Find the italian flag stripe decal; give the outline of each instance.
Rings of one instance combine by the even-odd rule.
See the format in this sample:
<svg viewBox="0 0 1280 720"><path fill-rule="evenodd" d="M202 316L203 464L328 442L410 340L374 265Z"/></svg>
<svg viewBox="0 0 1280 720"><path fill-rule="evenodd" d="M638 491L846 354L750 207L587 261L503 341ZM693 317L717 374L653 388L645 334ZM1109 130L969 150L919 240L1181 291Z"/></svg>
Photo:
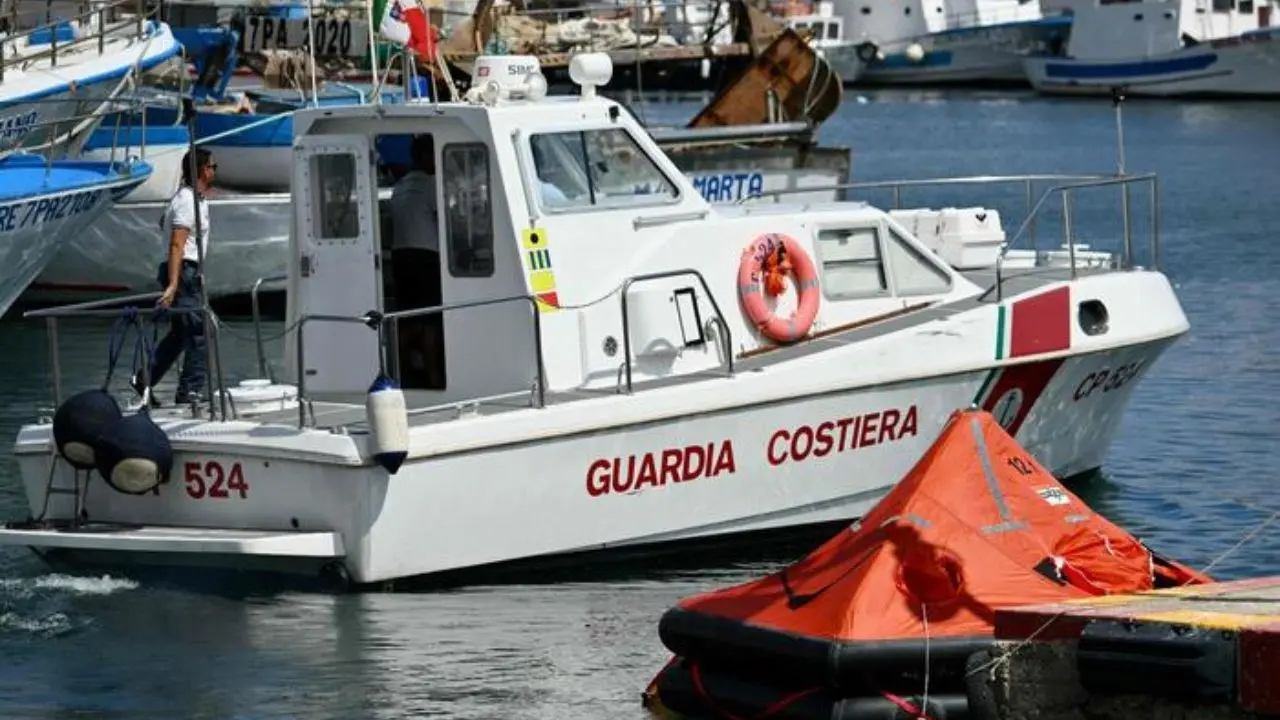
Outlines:
<svg viewBox="0 0 1280 720"><path fill-rule="evenodd" d="M1001 366L992 369L984 379L973 400L973 405L992 413L998 422L1011 434L1016 433L1062 364L1062 358L1006 365L1002 363L1021 358L1069 349L1071 333L1071 306L1070 287L1064 285L1036 295L997 306L994 358Z"/></svg>
<svg viewBox="0 0 1280 720"><path fill-rule="evenodd" d="M1004 341L1006 322L1006 307L1002 304L998 306L995 352L995 359L1000 360L1004 359Z"/></svg>
<svg viewBox="0 0 1280 720"><path fill-rule="evenodd" d="M1015 301L1007 308L1003 303L997 307L996 332L994 357L996 361L1030 356L1069 349L1071 337L1071 299L1069 286L1060 286L1049 291L1027 298Z"/></svg>

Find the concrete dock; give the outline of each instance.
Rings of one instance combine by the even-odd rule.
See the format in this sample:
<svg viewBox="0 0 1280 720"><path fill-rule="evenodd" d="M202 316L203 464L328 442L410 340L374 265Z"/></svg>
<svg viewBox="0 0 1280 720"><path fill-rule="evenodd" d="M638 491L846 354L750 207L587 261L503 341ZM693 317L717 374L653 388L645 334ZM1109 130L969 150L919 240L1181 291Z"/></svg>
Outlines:
<svg viewBox="0 0 1280 720"><path fill-rule="evenodd" d="M985 679L989 694L988 712L973 712L970 717L985 717L993 708L1002 719L1021 718L1244 718L1280 716L1280 576L1102 597L1057 604L1003 609L996 612L995 634L1000 646L976 674Z"/></svg>

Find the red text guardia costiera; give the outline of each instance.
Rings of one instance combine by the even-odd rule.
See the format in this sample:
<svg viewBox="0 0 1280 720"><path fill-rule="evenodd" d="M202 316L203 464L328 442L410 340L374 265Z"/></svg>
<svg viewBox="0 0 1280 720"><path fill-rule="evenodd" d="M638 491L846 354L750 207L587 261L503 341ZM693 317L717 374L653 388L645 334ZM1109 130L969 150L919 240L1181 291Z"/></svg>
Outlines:
<svg viewBox="0 0 1280 720"><path fill-rule="evenodd" d="M735 473L737 469L736 451L732 439L700 445L689 445L622 457L598 458L589 465L586 475L586 490L591 497L637 491L649 487L658 487ZM796 427L779 429L772 433L764 448L765 458L770 465L778 466L788 462L796 463L895 441L918 435L918 410L914 404L904 410L893 408Z"/></svg>

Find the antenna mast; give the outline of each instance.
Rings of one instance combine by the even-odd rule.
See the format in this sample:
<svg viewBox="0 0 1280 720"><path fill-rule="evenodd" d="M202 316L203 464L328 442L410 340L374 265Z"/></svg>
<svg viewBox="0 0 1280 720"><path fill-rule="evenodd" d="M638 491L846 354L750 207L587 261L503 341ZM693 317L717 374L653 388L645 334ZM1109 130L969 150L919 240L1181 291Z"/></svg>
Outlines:
<svg viewBox="0 0 1280 720"><path fill-rule="evenodd" d="M1121 199L1123 223L1124 263L1126 267L1131 266L1133 261L1129 202L1130 196L1130 189L1129 184L1126 180L1126 165L1124 143L1122 112L1122 106L1125 99L1125 86L1117 86L1112 88L1112 97L1117 133L1117 168L1121 183Z"/></svg>
<svg viewBox="0 0 1280 720"><path fill-rule="evenodd" d="M366 8L371 72L375 85L375 91L372 99L375 104L381 104L381 93L379 89L381 85L378 67L378 51L376 39L375 23L380 23L380 18L375 18L373 0L366 0L365 4Z"/></svg>

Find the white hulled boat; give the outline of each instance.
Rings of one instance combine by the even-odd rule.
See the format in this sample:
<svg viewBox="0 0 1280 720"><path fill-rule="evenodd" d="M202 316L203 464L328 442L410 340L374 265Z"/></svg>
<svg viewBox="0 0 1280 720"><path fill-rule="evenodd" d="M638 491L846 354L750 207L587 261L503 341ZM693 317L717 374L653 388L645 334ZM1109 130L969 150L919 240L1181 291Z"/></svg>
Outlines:
<svg viewBox="0 0 1280 720"><path fill-rule="evenodd" d="M843 18L846 44L824 51L835 65L855 60L862 64L853 85L929 85L994 83L1026 85L1022 61L1024 55L1060 46L1071 32L1071 19L1062 15L1042 16L1038 3L1021 0L909 0L888 4L857 0L835 0L837 11Z"/></svg>
<svg viewBox="0 0 1280 720"><path fill-rule="evenodd" d="M0 149L38 149L78 151L79 145L99 122L111 99L142 75L175 56L181 48L167 25L147 18L137 0L119 0L115 2L96 2L93 10L73 19L38 26L0 37Z"/></svg>
<svg viewBox="0 0 1280 720"><path fill-rule="evenodd" d="M1043 94L1106 95L1118 87L1135 96L1280 96L1280 28L1268 27L1273 6L1270 0L1219 6L1207 9L1195 0L1144 0L1100 5L1090 0L1052 0L1055 8L1069 11L1073 18L1073 31L1063 53L1042 53L1025 58L1026 75L1034 88Z"/></svg>
<svg viewBox="0 0 1280 720"><path fill-rule="evenodd" d="M641 550L670 543L849 519L865 511L918 459L955 408L973 404L989 409L1042 464L1065 478L1100 466L1138 381L1189 325L1167 277L1133 266L1133 254L1086 256L1073 242L1053 254L1007 250L994 213L981 208L889 213L860 202L712 205L623 107L595 93L612 72L607 55L583 54L571 63L582 96L544 98L535 74L508 74L512 56L481 59L487 78L461 102L306 109L295 114L286 385L263 380L228 388L207 405L92 415L79 400L61 400L57 418L23 426L13 446L32 517L0 529L0 541L84 561L262 569L308 575L324 572L360 585L610 548ZM396 311L371 148L381 139L425 133L435 139L442 246L443 342L434 348L444 381L430 386L412 377L413 357L433 352L401 333L422 310ZM69 319L94 311L66 307L27 314ZM1075 189L1144 179L1132 177L1072 184ZM95 470L76 474L70 459Z"/></svg>
<svg viewBox="0 0 1280 720"><path fill-rule="evenodd" d="M81 235L110 209L118 199L148 180L153 169L144 162L118 163L53 160L34 155L14 154L0 160L0 305L0 315L4 314L34 279L58 253L68 240Z"/></svg>

